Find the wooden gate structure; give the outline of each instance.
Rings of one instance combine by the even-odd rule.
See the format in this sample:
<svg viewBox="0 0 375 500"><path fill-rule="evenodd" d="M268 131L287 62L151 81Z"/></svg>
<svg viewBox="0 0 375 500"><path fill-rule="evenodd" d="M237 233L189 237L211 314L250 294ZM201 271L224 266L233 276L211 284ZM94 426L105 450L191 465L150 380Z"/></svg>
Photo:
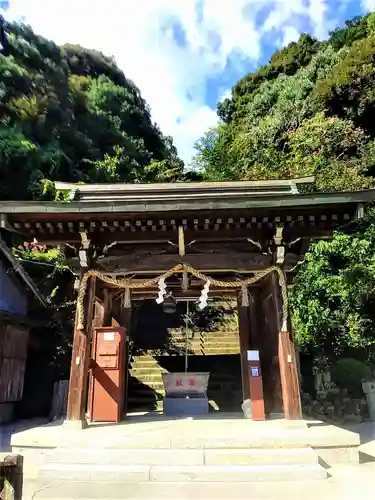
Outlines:
<svg viewBox="0 0 375 500"><path fill-rule="evenodd" d="M79 185L55 183L56 190L71 194L68 202L0 202L0 215L3 228L49 245L60 245L81 284L86 280L83 300L75 325L69 390L67 420L85 423L88 397L92 333L94 328L107 326L122 327L129 332L132 301L147 297L158 297L157 277L179 265L184 265L164 281L174 297L200 296L204 282L202 275L221 281L221 287L211 284L208 294L238 297L243 395L252 398L252 376L262 375L255 387L263 391L266 415L277 413L291 419L302 418L298 373L290 321L285 322L286 299L282 295L279 282L281 277L291 284L294 272L312 240L331 237L334 230L364 215L364 205L375 201L375 190L339 193L309 193L306 187L313 182L313 177L291 180L208 183ZM225 286L225 282L242 281L260 272L263 277L247 286L245 296L242 287ZM117 281L125 278L131 287L116 287ZM251 354L259 352L259 360L251 367ZM121 377L125 378L125 361L121 366ZM278 272L265 273L274 265ZM196 270L196 274L187 272L187 268ZM87 272L97 270L88 278Z"/></svg>

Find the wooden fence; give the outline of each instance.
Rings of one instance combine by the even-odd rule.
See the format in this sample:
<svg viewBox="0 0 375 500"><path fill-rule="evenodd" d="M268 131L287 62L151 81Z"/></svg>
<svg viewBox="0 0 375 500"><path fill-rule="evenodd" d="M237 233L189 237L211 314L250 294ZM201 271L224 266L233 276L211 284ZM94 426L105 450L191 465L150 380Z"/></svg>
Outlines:
<svg viewBox="0 0 375 500"><path fill-rule="evenodd" d="M29 336L29 331L27 327L11 324L0 317L0 423L12 420L12 416L14 403L19 402L22 398Z"/></svg>
<svg viewBox="0 0 375 500"><path fill-rule="evenodd" d="M51 420L55 420L66 417L67 408L67 404L68 392L69 381L59 381L54 384L52 404L50 414L49 416Z"/></svg>

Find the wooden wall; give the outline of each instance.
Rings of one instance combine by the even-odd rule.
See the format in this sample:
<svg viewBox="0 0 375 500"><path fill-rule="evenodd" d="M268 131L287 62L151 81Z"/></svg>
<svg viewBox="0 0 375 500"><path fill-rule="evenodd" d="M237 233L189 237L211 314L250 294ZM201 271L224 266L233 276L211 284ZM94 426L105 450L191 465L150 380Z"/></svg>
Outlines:
<svg viewBox="0 0 375 500"><path fill-rule="evenodd" d="M5 321L0 321L0 423L11 419L13 415L13 409L14 403L18 402L22 399L26 363L28 348L29 331L27 327L10 324Z"/></svg>

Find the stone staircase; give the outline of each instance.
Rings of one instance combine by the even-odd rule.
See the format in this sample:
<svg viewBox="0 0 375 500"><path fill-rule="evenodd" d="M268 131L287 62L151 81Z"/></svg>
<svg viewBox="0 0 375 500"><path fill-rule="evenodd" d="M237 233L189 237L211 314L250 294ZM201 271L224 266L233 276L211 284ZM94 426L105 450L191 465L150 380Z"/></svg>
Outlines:
<svg viewBox="0 0 375 500"><path fill-rule="evenodd" d="M133 356L131 361L130 374L128 381L129 386L128 391L128 408L132 408L135 410L154 411L153 410L162 410L162 402L164 395L164 389L162 379L162 373L168 371L159 365L158 360L150 353L147 352L140 355Z"/></svg>
<svg viewBox="0 0 375 500"><path fill-rule="evenodd" d="M190 355L220 355L239 354L240 352L238 329L230 331L208 332L200 332L186 341L186 336L180 333L181 332L171 334L170 342L172 346L185 352L186 347Z"/></svg>
<svg viewBox="0 0 375 500"><path fill-rule="evenodd" d="M332 464L330 458L347 463L351 455L348 450L355 452L359 442L358 436L331 426L323 426L310 430L305 423L279 421L255 423L242 419L226 418L167 420L157 417L154 421L140 420L118 426L94 427L79 434L75 431L56 432L54 428L43 434L46 445L39 441L35 449L26 446L25 438L14 439L15 449L22 447L26 462L26 480L29 476L29 464L38 457L39 464L34 479L34 487L40 489L36 498L63 499L99 499L130 498L134 499L179 498L197 497L202 498L217 498L217 491L221 494L220 498L282 498L276 493L279 489L286 493L293 483L293 492L300 491L299 496L285 496L285 498L305 498L304 491L308 492L310 486L320 482L329 476L327 469L320 464L319 455L323 455L328 467ZM359 462L357 452L352 461Z"/></svg>

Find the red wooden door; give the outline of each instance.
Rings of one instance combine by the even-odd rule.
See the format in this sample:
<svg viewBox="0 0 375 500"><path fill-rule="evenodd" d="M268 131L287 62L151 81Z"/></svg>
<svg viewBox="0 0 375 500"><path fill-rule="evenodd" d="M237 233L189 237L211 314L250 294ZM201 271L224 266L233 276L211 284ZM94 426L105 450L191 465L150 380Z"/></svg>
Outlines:
<svg viewBox="0 0 375 500"><path fill-rule="evenodd" d="M122 420L122 415L124 403L125 383L125 375L126 365L125 360L126 332L123 327L96 327L94 331L92 349L92 373L90 401L89 405L91 421L95 422L118 422Z"/></svg>

